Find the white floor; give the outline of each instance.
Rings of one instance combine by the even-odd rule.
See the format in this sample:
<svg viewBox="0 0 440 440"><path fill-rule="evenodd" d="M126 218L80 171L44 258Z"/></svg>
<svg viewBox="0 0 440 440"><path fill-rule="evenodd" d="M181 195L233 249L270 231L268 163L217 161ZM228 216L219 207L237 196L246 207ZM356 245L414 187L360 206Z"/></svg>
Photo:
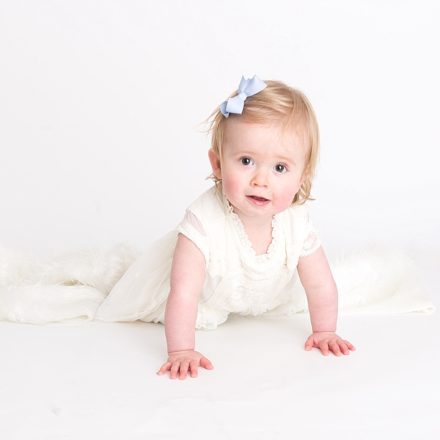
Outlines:
<svg viewBox="0 0 440 440"><path fill-rule="evenodd" d="M329 439L438 439L440 435L440 312L430 315L413 314L389 316L340 316L338 333L355 344L358 350L346 357L323 356L316 350L307 352L302 348L310 330L309 318L302 314L291 320L233 316L215 331L197 331L197 348L213 362L215 370L199 370L199 377L173 380L154 374L167 357L163 325L146 323L110 324L95 322L55 324L39 326L0 322L0 438L4 440L101 439L130 440L151 438L178 439ZM434 264L425 264L435 306L440 307L440 291Z"/></svg>
<svg viewBox="0 0 440 440"><path fill-rule="evenodd" d="M413 315L388 317L368 316L342 318L338 333L353 341L358 350L346 357L323 356L316 350L307 353L302 347L309 330L308 318L303 315L292 321L234 317L216 330L197 332L198 349L214 362L215 370L199 370L199 378L172 379L154 374L165 359L163 326L145 323L109 324L94 322L74 325L58 324L40 326L0 323L1 368L0 391L0 438L5 439L144 439L146 434L160 434L164 438L179 438L183 432L196 439L215 438L288 438L301 433L303 438L371 438L439 438L440 384L439 380L440 358L438 339L440 332L440 317L437 313L429 316Z"/></svg>

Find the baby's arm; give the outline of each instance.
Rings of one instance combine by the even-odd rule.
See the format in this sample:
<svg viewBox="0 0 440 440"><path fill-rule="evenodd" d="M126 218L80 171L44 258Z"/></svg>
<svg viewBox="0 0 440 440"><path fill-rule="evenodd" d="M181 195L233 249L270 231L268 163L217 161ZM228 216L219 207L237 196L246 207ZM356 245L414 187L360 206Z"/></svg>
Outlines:
<svg viewBox="0 0 440 440"><path fill-rule="evenodd" d="M336 334L336 330L338 307L338 296L336 284L333 278L326 256L322 247L320 247L309 256L300 257L297 269L302 284L306 292L313 333L307 340L304 348L309 351L313 347L319 348L324 355L328 355L330 350L336 355L349 354L351 350L355 350L355 347L348 341L342 339Z"/></svg>
<svg viewBox="0 0 440 440"><path fill-rule="evenodd" d="M179 234L173 257L170 284L170 293L168 297L165 313L165 329L168 353L168 361L159 369L158 374L162 374L170 369L170 378L175 379L180 372L180 379L185 379L189 369L192 377L196 377L199 365L205 368L212 369L212 364L207 358L195 351L195 324L197 316L198 300L204 283L206 264L203 254L192 241L182 234Z"/></svg>

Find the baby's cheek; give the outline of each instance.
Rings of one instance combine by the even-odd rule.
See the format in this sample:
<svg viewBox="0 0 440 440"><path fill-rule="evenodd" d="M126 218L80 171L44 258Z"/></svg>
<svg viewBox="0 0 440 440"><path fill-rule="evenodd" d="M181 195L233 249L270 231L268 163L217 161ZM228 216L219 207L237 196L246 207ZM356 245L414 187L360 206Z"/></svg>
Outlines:
<svg viewBox="0 0 440 440"><path fill-rule="evenodd" d="M235 195L239 192L240 186L240 181L233 175L229 174L229 175L224 176L223 182L223 186L225 194L231 196Z"/></svg>
<svg viewBox="0 0 440 440"><path fill-rule="evenodd" d="M285 189L279 193L278 192L278 196L275 201L275 202L278 208L283 209L290 207L296 194L299 190L298 184L293 186Z"/></svg>

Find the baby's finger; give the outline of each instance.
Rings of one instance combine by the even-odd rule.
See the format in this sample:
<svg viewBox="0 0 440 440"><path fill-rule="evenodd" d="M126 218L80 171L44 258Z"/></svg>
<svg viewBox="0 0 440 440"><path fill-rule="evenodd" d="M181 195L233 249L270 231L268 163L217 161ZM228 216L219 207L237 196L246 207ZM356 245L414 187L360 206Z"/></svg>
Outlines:
<svg viewBox="0 0 440 440"><path fill-rule="evenodd" d="M185 360L181 362L180 367L180 379L184 379L186 378L189 365L189 361Z"/></svg>
<svg viewBox="0 0 440 440"><path fill-rule="evenodd" d="M191 361L190 363L191 377L197 377L198 373L198 362L195 360Z"/></svg>
<svg viewBox="0 0 440 440"><path fill-rule="evenodd" d="M312 349L314 344L313 339L314 338L309 337L306 342L305 345L305 350L309 351L310 350Z"/></svg>
<svg viewBox="0 0 440 440"><path fill-rule="evenodd" d="M203 368L208 369L213 369L214 367L210 360L205 357L202 357L200 360L200 364Z"/></svg>
<svg viewBox="0 0 440 440"><path fill-rule="evenodd" d="M341 352L339 346L337 342L333 340L334 341L330 341L329 344L330 347L332 352L337 356L341 356Z"/></svg>
<svg viewBox="0 0 440 440"><path fill-rule="evenodd" d="M166 362L166 363L162 365L160 369L158 370L157 374L160 375L164 373L170 369L171 364L170 362Z"/></svg>
<svg viewBox="0 0 440 440"><path fill-rule="evenodd" d="M350 350L356 350L356 349L349 341L345 340L343 342L347 345Z"/></svg>
<svg viewBox="0 0 440 440"><path fill-rule="evenodd" d="M339 344L341 350L344 355L349 355L350 353L349 349L347 345L344 341L340 341Z"/></svg>
<svg viewBox="0 0 440 440"><path fill-rule="evenodd" d="M180 364L180 361L177 361L173 362L170 373L170 378L172 379L176 379L177 377L178 372Z"/></svg>
<svg viewBox="0 0 440 440"><path fill-rule="evenodd" d="M329 350L328 343L327 341L321 341L318 345L318 346L321 351L323 355L327 356L329 354Z"/></svg>

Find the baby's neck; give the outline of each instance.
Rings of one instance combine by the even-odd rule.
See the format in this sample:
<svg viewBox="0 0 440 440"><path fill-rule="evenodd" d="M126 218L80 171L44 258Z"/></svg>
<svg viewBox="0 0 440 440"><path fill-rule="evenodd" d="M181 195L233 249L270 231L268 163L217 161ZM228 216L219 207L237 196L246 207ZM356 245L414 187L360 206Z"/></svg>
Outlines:
<svg viewBox="0 0 440 440"><path fill-rule="evenodd" d="M272 227L270 227L270 230L266 230L264 233L258 232L258 234L254 235L251 233L247 233L249 239L256 254L259 255L267 253L267 251L272 241Z"/></svg>
<svg viewBox="0 0 440 440"><path fill-rule="evenodd" d="M249 240L250 240L251 244L257 255L266 253L268 248L272 241L272 217L263 219L261 218L256 219L254 218L243 218L239 216Z"/></svg>

